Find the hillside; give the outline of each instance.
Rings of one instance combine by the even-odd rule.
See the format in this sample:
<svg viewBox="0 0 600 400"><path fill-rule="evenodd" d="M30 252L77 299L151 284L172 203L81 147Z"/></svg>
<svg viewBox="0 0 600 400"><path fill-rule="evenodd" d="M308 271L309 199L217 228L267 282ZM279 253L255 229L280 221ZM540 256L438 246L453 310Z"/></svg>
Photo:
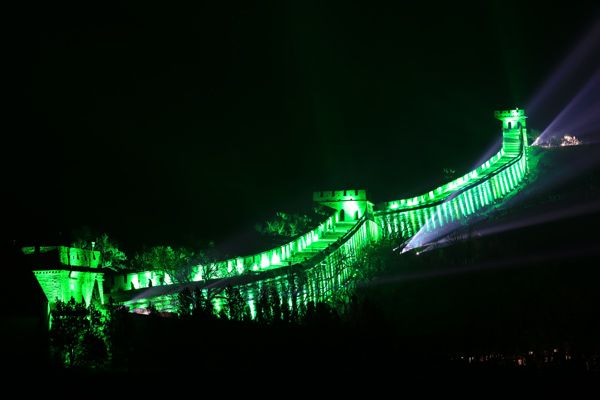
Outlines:
<svg viewBox="0 0 600 400"><path fill-rule="evenodd" d="M392 324L398 338L408 341L423 354L452 354L475 358L510 353L514 357L557 350L565 360L576 352L579 359L597 360L600 353L600 289L600 245L600 191L599 146L580 146L575 148L533 149L530 184L474 225L475 236L456 245L402 257L379 283L364 289L364 295L372 299L376 308L382 310L385 320Z"/></svg>

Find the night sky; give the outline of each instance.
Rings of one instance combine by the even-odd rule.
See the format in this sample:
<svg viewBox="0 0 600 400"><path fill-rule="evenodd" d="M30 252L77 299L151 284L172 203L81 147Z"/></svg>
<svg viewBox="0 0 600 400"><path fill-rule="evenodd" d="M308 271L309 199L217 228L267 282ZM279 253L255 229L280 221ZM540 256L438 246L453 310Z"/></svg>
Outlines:
<svg viewBox="0 0 600 400"><path fill-rule="evenodd" d="M500 122L493 118L494 110L525 108L529 127L543 131L600 66L600 45L579 59L554 90L530 111L527 107L600 20L600 5L596 2L520 1L484 2L473 8L450 2L416 2L412 5L367 2L306 1L192 2L184 6L138 1L112 5L98 4L19 6L6 16L11 22L6 58L9 105L3 137L3 198L10 200L2 233L8 238L47 243L65 238L71 229L86 225L109 234L131 252L142 245L177 244L193 239L241 241L245 232L277 210L294 210L310 206L313 190L368 189L374 202L419 195L443 183L443 168L450 167L464 174L500 143Z"/></svg>

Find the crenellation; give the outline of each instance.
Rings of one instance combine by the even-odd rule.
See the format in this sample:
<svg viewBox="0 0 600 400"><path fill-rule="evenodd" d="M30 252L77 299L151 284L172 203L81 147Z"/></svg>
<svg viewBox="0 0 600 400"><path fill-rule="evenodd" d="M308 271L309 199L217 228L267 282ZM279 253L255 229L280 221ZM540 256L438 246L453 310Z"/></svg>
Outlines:
<svg viewBox="0 0 600 400"><path fill-rule="evenodd" d="M241 287L253 311L254 300L264 279L274 283L281 288L287 278L287 267L298 266L304 269L312 281L302 301L324 298L336 288L329 278L333 277L337 258L354 257L361 248L394 232L413 236L419 232L435 230L474 213L506 195L519 185L527 171L525 115L523 110L494 111L494 116L503 122L503 145L501 150L478 168L446 184L419 196L384 203L375 211L364 189L321 191L313 193L313 201L331 208L333 213L319 226L284 245L259 253L218 262L217 276L211 276L216 282L249 273L254 283ZM139 290L159 286L169 286L178 283L168 274L155 271L129 272L114 275L104 284L104 271L96 269L101 265L100 252L57 246L59 266L33 272L50 302L55 299L68 300L71 296L89 303L93 289L97 286L102 300L106 294L124 294L133 290L139 291L125 302L133 308L147 303L149 294L158 292ZM206 277L202 276L202 269L200 265L193 268L193 282L206 282ZM171 307L163 291L157 304ZM35 254L35 248L23 248L25 254ZM336 270L340 274L349 272Z"/></svg>

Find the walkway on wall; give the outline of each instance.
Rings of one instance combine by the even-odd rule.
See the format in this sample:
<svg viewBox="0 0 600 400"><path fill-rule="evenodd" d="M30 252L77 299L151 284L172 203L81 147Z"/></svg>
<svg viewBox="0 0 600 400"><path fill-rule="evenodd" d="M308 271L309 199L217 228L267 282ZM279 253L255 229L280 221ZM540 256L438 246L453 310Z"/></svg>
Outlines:
<svg viewBox="0 0 600 400"><path fill-rule="evenodd" d="M503 132L503 145L499 152L476 169L457 179L420 196L380 204L376 216L379 225L386 227L389 231L401 231L411 236L416 234L423 228L430 231L453 221L469 216L491 203L504 197L517 187L527 173L527 144L524 111L516 110L496 112L495 117L503 121L505 128Z"/></svg>
<svg viewBox="0 0 600 400"><path fill-rule="evenodd" d="M387 233L381 228L414 236L422 229L433 230L474 213L491 203L506 196L518 186L527 172L527 146L524 114L522 110L496 112L496 117L504 122L502 149L478 168L459 178L427 193L413 198L382 203L374 214L364 215L359 221L341 221L341 211L337 211L318 227L287 244L262 253L231 259L222 263L223 269L217 277L235 281L243 275L254 281L285 275L289 267L299 265L303 268L310 268L317 265L327 265L334 261L335 255L352 248L352 254L367 243L380 238ZM145 288L144 283L136 278L136 289ZM195 281L205 282L199 273Z"/></svg>
<svg viewBox="0 0 600 400"><path fill-rule="evenodd" d="M272 264L266 269L280 268L284 266L288 266L308 262L314 257L339 242L355 225L358 221L341 221L334 224L333 230L327 231L317 239L301 250L297 251L293 251L291 257L282 262Z"/></svg>

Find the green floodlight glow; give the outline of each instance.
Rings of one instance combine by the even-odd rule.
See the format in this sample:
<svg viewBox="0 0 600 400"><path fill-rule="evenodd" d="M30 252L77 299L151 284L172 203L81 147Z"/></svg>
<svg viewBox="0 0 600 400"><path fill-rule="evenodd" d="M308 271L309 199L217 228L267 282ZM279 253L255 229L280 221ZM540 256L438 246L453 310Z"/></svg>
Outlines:
<svg viewBox="0 0 600 400"><path fill-rule="evenodd" d="M265 253L264 252L261 256L261 262L260 267L264 269L269 267L270 263L269 262L268 255Z"/></svg>
<svg viewBox="0 0 600 400"><path fill-rule="evenodd" d="M518 110L497 111L494 116L503 122L502 148L478 168L422 195L387 202L376 211L368 200L364 190L316 192L312 199L332 208L336 211L315 229L284 245L262 253L230 259L216 267L217 271L211 278L222 278L244 273L245 266L256 273L256 281L238 287L248 302L252 316L256 315L256 301L261 283L260 271L267 270L276 272L274 279L270 274L269 282L281 290L285 289L289 275L281 268L291 263L301 262L308 276L307 290L298 294L297 302L324 299L340 285L344 278L351 274L350 270L337 268L336 260L356 256L360 250L369 244L395 232L414 235L422 229L429 231L438 229L449 223L466 217L506 195L522 181L527 172L526 128L524 111ZM67 301L72 297L89 302L95 287L102 291L103 273L86 270L100 267L99 253L80 249L59 248L60 258L66 269L57 271L35 271L36 276L50 302L56 298ZM150 271L122 275L122 279L113 279L111 293L174 283L169 273L161 277ZM159 310L167 311L174 310L172 302L168 296L159 296L151 299ZM149 299L138 299L127 302L132 307L146 307ZM202 268L197 266L193 274L193 281L203 281ZM23 253L32 254L33 248L24 248ZM217 311L223 307L218 299L215 304ZM86 271L68 271L73 267L82 268ZM336 242L332 251L323 252Z"/></svg>
<svg viewBox="0 0 600 400"><path fill-rule="evenodd" d="M280 263L280 258L278 254L276 254L278 253L274 254L271 261L271 265L275 265Z"/></svg>
<svg viewBox="0 0 600 400"><path fill-rule="evenodd" d="M242 274L244 270L243 263L243 259L239 258L237 260L236 266L236 270L239 276L240 275Z"/></svg>

